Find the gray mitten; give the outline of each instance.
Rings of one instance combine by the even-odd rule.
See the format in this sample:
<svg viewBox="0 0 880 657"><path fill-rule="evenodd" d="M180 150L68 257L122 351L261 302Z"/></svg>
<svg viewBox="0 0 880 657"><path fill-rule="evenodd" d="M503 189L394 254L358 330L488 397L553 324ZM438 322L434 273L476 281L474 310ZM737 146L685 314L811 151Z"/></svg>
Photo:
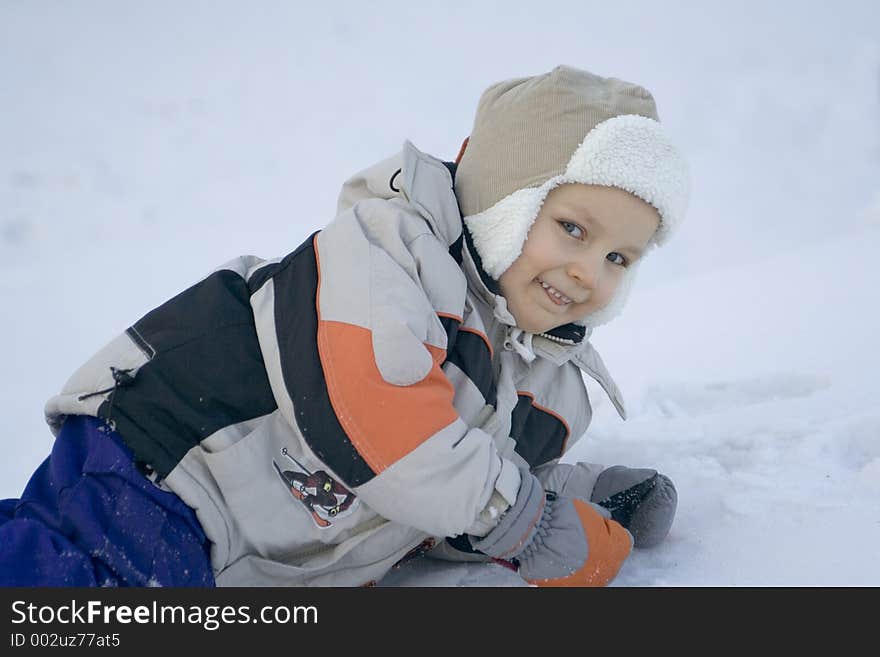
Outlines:
<svg viewBox="0 0 880 657"><path fill-rule="evenodd" d="M677 493L671 479L653 469L636 469L618 465L606 468L600 465L582 462L575 464L558 464L541 468L536 471L546 488L555 490L564 495L590 501L600 505L611 513L612 518L622 525L632 534L635 548L651 547L661 542L668 533L673 521L677 505Z"/></svg>
<svg viewBox="0 0 880 657"><path fill-rule="evenodd" d="M652 469L634 469L618 465L605 469L598 477L590 499L610 511L613 518L627 528L633 536L635 546L640 548L656 546L668 535L677 509L677 492L671 480L666 476Z"/></svg>
<svg viewBox="0 0 880 657"><path fill-rule="evenodd" d="M507 510L496 527L482 539L470 539L473 548L495 558L513 563L526 581L539 586L602 586L611 581L632 549L632 536L616 522L608 518L608 513L590 502L557 495L549 491L545 492L540 481L529 472L523 471L521 484L515 504Z"/></svg>

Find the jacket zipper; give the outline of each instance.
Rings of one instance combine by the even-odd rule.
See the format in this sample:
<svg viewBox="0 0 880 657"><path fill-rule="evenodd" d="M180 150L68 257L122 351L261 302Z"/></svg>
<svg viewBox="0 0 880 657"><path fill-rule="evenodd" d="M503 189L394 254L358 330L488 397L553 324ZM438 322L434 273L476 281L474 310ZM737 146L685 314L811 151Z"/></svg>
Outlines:
<svg viewBox="0 0 880 657"><path fill-rule="evenodd" d="M574 346L579 343L577 343L573 340L562 338L545 333L535 334L540 337L562 344L570 346Z"/></svg>

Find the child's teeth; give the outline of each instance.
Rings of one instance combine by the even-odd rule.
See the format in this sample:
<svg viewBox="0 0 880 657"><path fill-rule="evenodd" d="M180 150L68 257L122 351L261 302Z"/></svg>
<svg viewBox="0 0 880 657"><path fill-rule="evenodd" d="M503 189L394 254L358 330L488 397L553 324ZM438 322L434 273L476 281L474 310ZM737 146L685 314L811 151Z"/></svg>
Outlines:
<svg viewBox="0 0 880 657"><path fill-rule="evenodd" d="M541 280L541 285L552 294L557 298L567 303L571 303L573 301L566 296L559 293L556 289L542 281Z"/></svg>

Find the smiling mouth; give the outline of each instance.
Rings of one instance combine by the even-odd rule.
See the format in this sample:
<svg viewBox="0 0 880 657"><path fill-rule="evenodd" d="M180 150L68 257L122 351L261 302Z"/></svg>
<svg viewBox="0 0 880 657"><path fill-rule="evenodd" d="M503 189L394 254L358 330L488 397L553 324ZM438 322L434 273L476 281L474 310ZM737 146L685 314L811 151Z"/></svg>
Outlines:
<svg viewBox="0 0 880 657"><path fill-rule="evenodd" d="M553 287L537 278L537 282L538 282L544 290L550 300L555 304L559 306L565 306L573 303L573 300L560 292Z"/></svg>

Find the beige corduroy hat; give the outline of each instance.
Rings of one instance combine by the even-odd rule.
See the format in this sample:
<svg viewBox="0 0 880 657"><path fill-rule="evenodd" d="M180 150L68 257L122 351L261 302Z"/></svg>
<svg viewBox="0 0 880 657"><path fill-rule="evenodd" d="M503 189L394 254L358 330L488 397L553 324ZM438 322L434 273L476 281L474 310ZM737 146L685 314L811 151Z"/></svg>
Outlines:
<svg viewBox="0 0 880 657"><path fill-rule="evenodd" d="M497 280L518 257L530 229L548 192L559 184L578 183L618 187L639 197L657 209L662 221L651 243L662 244L677 226L685 212L689 194L688 165L661 128L653 96L643 87L614 78L606 78L568 66L559 66L545 74L499 82L485 91L479 101L475 121L455 174L455 190L463 216L487 274ZM607 322L621 311L638 267L630 266L609 305L582 320L587 327Z"/></svg>

